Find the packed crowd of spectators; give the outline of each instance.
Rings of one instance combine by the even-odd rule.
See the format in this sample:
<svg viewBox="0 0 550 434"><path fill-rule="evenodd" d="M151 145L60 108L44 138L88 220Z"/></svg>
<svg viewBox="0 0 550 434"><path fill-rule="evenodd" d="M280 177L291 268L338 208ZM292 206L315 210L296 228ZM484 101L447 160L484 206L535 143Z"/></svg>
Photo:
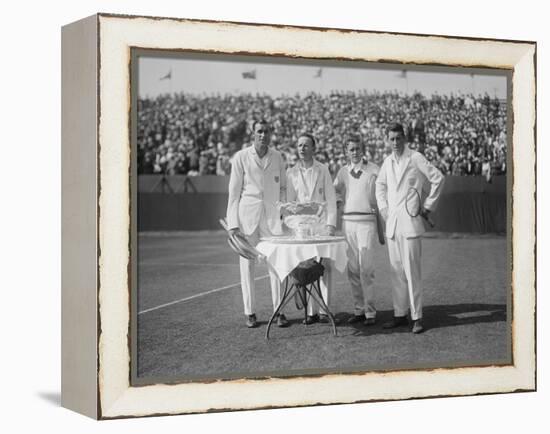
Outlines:
<svg viewBox="0 0 550 434"><path fill-rule="evenodd" d="M480 97L469 95L434 95L428 98L420 94L406 95L390 92L335 92L327 96L314 93L303 95L274 97L248 94L216 96L201 96L186 94L163 95L152 99L138 99L138 173L145 174L227 175L230 171L232 154L251 143L251 124L254 119L266 119L272 127L271 143L283 153L288 165L292 166L297 160L295 145L298 137L303 131L315 135L317 142L317 160L328 164L332 175L345 163L344 145L348 139L355 138L364 142L367 159L379 165L391 151L386 141L385 129L390 123L399 122L405 126L410 147L421 152L446 175L481 175L488 176L506 173L506 104L487 95Z"/></svg>

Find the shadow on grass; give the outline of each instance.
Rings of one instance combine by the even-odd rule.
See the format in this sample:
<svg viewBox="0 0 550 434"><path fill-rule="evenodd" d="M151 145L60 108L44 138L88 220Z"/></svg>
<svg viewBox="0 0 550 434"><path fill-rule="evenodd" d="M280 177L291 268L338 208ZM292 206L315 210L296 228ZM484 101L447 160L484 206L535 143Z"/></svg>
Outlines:
<svg viewBox="0 0 550 434"><path fill-rule="evenodd" d="M506 322L506 305L498 304L463 303L464 304L446 305L439 305L425 306L423 309L423 323L426 330L483 323ZM377 314L377 321L375 325L369 326L365 326L361 323L357 324L347 324L346 320L352 316L348 314L345 318L338 314L341 320L338 328L354 329L353 335L357 335L368 336L378 334L410 333L410 325L389 329L382 328L382 324L391 320L394 311L379 311Z"/></svg>
<svg viewBox="0 0 550 434"><path fill-rule="evenodd" d="M425 306L424 311L424 323L427 328L438 328L483 323L506 322L506 305L502 304L494 304L464 303L466 304Z"/></svg>
<svg viewBox="0 0 550 434"><path fill-rule="evenodd" d="M286 316L289 325L285 327L278 327L276 318L272 323L269 336L269 340L272 341L275 339L289 339L288 334L301 328L309 337L317 336L318 335L333 334L332 326L330 322L324 323L315 322L307 325L304 322L305 318L303 316L295 317ZM264 334L269 321L258 321L257 323L259 328L263 328ZM292 335L291 339L300 338L304 335L298 334L300 335ZM337 323L336 326L339 331L339 325L343 322ZM287 328L291 330L290 332L286 332ZM336 319L337 321L341 321L340 319Z"/></svg>

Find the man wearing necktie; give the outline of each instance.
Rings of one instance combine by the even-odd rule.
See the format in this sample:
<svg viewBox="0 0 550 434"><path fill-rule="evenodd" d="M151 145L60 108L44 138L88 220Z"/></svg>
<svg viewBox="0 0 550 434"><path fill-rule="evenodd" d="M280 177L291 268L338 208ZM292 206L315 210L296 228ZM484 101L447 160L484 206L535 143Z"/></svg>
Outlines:
<svg viewBox="0 0 550 434"><path fill-rule="evenodd" d="M282 229L279 211L276 204L286 200L286 178L284 161L280 153L276 150L269 147L270 137L269 126L265 120L254 121L253 128L253 145L238 152L233 156L229 185L229 196L227 210L227 222L230 233L242 232L253 246L258 244L260 237L267 237L282 234ZM255 298L254 261L240 257L240 270L241 284L244 307L244 312L247 317L246 325L250 328L257 326L257 321L255 307ZM269 269L273 308L276 309L281 299L281 293L280 282L275 272ZM277 319L278 326L285 327L290 325L281 311Z"/></svg>
<svg viewBox="0 0 550 434"><path fill-rule="evenodd" d="M376 318L376 311L374 301L374 248L377 237L376 206L376 199L374 193L374 183L379 170L378 166L370 162L363 163L364 148L359 139L351 139L346 144L346 153L350 163L341 168L333 182L340 201L344 201L343 227L348 247L348 261L347 272L352 294L354 306L354 314L348 321L349 325L362 323L368 326L375 324Z"/></svg>
<svg viewBox="0 0 550 434"><path fill-rule="evenodd" d="M383 162L376 184L376 196L381 215L386 222L386 235L390 262L392 269L392 293L394 316L391 321L383 325L384 328L396 328L407 324L407 314L409 310L413 322L412 333L420 333L425 330L422 321L421 244L421 236L425 231L423 220L435 208L444 184L444 177L423 155L408 148L402 124L395 124L388 129L388 139L393 151ZM408 210L408 203L411 190L415 190L413 197L421 199L423 191L429 190L427 197L420 203L421 207L418 215L412 215Z"/></svg>
<svg viewBox="0 0 550 434"><path fill-rule="evenodd" d="M315 160L314 155L316 144L314 137L306 132L298 138L297 146L299 161L294 167L287 169L287 201L292 202L306 203L308 202L327 203L321 217L322 225L321 232L327 235L334 235L336 227L336 197L330 173L327 166ZM329 306L332 283L332 267L330 258L323 258L324 273L320 285L323 301ZM305 323L310 324L316 322L329 322L328 313L323 311L322 307L312 300L308 305L308 310Z"/></svg>

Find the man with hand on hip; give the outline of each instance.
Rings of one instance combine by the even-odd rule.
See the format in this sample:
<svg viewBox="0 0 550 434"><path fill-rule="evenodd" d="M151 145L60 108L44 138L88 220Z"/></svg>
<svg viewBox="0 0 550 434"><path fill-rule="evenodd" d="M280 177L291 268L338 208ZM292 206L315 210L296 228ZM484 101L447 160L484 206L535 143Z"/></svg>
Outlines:
<svg viewBox="0 0 550 434"><path fill-rule="evenodd" d="M444 178L440 171L427 161L423 155L407 147L403 126L397 123L388 128L388 139L393 151L383 162L376 183L376 197L380 212L386 223L386 235L389 255L392 271L392 295L394 310L394 318L382 326L386 328L395 328L407 324L407 314L409 310L413 322L412 333L420 333L425 330L422 321L421 243L421 236L425 231L423 220L435 208L443 188ZM429 192L422 204L422 191L429 187ZM420 209L418 213L410 212L415 206Z"/></svg>
<svg viewBox="0 0 550 434"><path fill-rule="evenodd" d="M284 161L280 153L276 150L269 148L270 132L268 123L264 120L254 121L253 128L253 145L236 153L232 161L229 185L229 196L227 210L227 225L231 233L242 232L253 247L257 245L260 238L282 234L282 227L277 202L286 200L286 178ZM246 325L250 328L258 326L255 310L255 298L254 261L240 257L240 270L241 284L244 307L244 312L247 317ZM281 287L280 282L274 270L269 269L273 309L277 308L281 300ZM281 327L290 325L282 311L277 317L277 325Z"/></svg>
<svg viewBox="0 0 550 434"><path fill-rule="evenodd" d="M297 147L299 162L287 171L287 201L305 203L309 202L326 203L325 208L321 216L321 220L324 227L322 232L331 236L335 234L336 224L336 197L330 173L327 166L314 159L316 144L314 137L310 134L304 133L298 137ZM323 258L324 271L320 286L323 301L329 306L332 284L332 261L328 258ZM307 305L308 312L304 323L309 324L316 322L329 322L328 314L317 303L313 301Z"/></svg>
<svg viewBox="0 0 550 434"><path fill-rule="evenodd" d="M347 272L352 294L354 307L354 314L348 321L349 325L362 323L368 326L375 324L376 318L376 311L374 301L374 248L377 237L376 206L376 200L374 192L374 184L379 170L378 166L370 162L364 164L363 159L364 152L362 144L359 139L352 139L347 141L345 150L350 163L340 169L334 181L335 187L339 197L344 197L343 227L348 247L348 261Z"/></svg>

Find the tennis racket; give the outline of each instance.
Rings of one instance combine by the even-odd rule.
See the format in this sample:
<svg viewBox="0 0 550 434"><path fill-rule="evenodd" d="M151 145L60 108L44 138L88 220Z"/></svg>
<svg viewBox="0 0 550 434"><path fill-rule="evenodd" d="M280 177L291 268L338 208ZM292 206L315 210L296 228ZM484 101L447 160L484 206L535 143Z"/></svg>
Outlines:
<svg viewBox="0 0 550 434"><path fill-rule="evenodd" d="M253 260L258 259L261 255L248 241L242 234L238 232L233 234L230 232L225 219L220 219L219 221L221 225L228 233L228 243L231 249L242 257L249 260Z"/></svg>
<svg viewBox="0 0 550 434"><path fill-rule="evenodd" d="M405 208L409 216L415 218L421 216L432 229L436 225L431 219L428 214L422 212L421 199L421 195L415 187L410 187L407 193L405 204Z"/></svg>
<svg viewBox="0 0 550 434"><path fill-rule="evenodd" d="M383 220L379 212L379 211L376 199L376 182L377 176L372 174L369 181L370 191L370 200L373 205L373 210L375 214L378 238L380 244L383 245L385 244L385 225Z"/></svg>

